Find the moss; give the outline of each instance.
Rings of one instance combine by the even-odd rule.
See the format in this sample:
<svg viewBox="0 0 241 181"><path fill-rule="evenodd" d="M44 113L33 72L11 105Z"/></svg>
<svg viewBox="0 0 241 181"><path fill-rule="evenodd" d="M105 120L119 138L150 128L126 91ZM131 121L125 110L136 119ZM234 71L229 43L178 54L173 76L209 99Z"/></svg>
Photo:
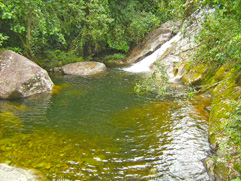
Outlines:
<svg viewBox="0 0 241 181"><path fill-rule="evenodd" d="M205 72L206 72L208 68L207 64L203 63L198 63L200 64L186 65L182 68L186 71L187 71L187 74L184 74L182 78L181 77L181 81L185 83L187 85L192 85L196 86L201 84L203 77L204 79Z"/></svg>
<svg viewBox="0 0 241 181"><path fill-rule="evenodd" d="M191 65L186 62L183 62L176 65L176 73L177 75L182 67L184 73L184 71L188 72L182 77L181 81L188 85L201 85L203 90L209 90L212 96L212 103L211 110L209 118L209 134L210 144L213 149L215 149L217 156L214 162L214 165L209 168L210 173L213 174L214 178L218 180L229 180L236 177L241 173L236 169L240 167L236 165L241 165L240 158L238 158L239 153L234 156L233 151L235 147L240 146L238 143L234 144L230 138L225 127L229 123L230 115L226 113L232 112L231 102L236 101L240 99L241 91L241 79L240 81L241 75L240 68L230 63L226 63L220 67L216 64L210 64L208 65L203 63L193 64ZM206 88L211 87L211 90Z"/></svg>
<svg viewBox="0 0 241 181"><path fill-rule="evenodd" d="M54 86L52 90L52 94L58 94L63 88L61 86L55 85Z"/></svg>
<svg viewBox="0 0 241 181"><path fill-rule="evenodd" d="M219 178L221 180L225 179L229 177L229 171L225 164L226 163L222 163L220 162L216 164L215 167L215 172L216 178Z"/></svg>
<svg viewBox="0 0 241 181"><path fill-rule="evenodd" d="M210 140L212 144L216 139L212 137L214 136L215 137L223 132L223 127L229 117L229 116L226 114L232 110L231 103L232 101L237 99L240 95L241 91L237 91L237 87L234 87L234 81L226 81L228 82L224 82L216 87L213 91L214 99L213 97L212 107L209 120L209 124L210 128L209 127Z"/></svg>
<svg viewBox="0 0 241 181"><path fill-rule="evenodd" d="M230 178L234 178L238 175L233 165L234 161L230 160L232 153L233 148L233 144L229 137L225 128L228 123L230 117L227 113L232 111L231 102L238 100L241 94L241 88L236 83L239 76L234 74L237 71L228 64L225 64L217 71L212 79L211 83L213 84L217 82L223 81L215 87L212 91L213 98L212 107L209 120L209 132L210 144L213 145L217 144L219 146L217 152L219 158L220 158L216 165L215 169L216 177L222 180L229 180Z"/></svg>

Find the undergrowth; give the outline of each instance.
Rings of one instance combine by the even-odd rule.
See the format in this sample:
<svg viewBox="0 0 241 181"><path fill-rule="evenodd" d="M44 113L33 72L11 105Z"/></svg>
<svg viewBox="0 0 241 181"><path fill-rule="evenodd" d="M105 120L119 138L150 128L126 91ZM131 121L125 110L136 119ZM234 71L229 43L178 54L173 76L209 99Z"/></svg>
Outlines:
<svg viewBox="0 0 241 181"><path fill-rule="evenodd" d="M106 61L120 60L124 60L126 58L125 54L120 53L116 53L114 54L105 56L103 59Z"/></svg>
<svg viewBox="0 0 241 181"><path fill-rule="evenodd" d="M162 62L158 62L156 65L155 71L149 75L144 78L144 80L142 80L135 85L134 90L137 94L146 94L151 93L156 94L156 97L159 98L159 97L167 95L167 94L170 90L170 84L168 81L168 76L166 72L166 70Z"/></svg>
<svg viewBox="0 0 241 181"><path fill-rule="evenodd" d="M65 52L60 50L56 50L54 51L49 50L44 52L44 58L41 59L40 64L42 67L47 68L51 68L61 66L67 64L76 62L80 62L84 61L82 57L80 57L75 54L71 52Z"/></svg>
<svg viewBox="0 0 241 181"><path fill-rule="evenodd" d="M240 21L231 18L223 15L224 11L220 10L208 15L205 22L203 22L203 27L199 33L196 38L198 44L199 44L195 58L197 61L206 62L215 62L222 65L228 62L235 62L235 64L241 65L241 37L240 30L241 26Z"/></svg>
<svg viewBox="0 0 241 181"><path fill-rule="evenodd" d="M240 164L241 156L241 100L237 101L233 101L231 105L232 109L232 111L227 113L227 116L229 116L229 118L225 126L224 125L224 130L229 137L229 144L237 147L238 149L238 160L237 158L234 164L235 169L237 169L240 173L241 171L241 162Z"/></svg>

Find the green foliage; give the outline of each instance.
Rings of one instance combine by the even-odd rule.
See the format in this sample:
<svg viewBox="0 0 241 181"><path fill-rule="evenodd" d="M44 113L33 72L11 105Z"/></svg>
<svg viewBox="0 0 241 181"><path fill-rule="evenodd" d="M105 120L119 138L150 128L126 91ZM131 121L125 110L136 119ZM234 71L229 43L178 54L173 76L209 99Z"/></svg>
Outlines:
<svg viewBox="0 0 241 181"><path fill-rule="evenodd" d="M228 113L229 118L230 116L229 120L225 126L226 133L227 131L230 136L230 139L234 142L240 144L241 144L241 101L237 101L239 102L233 102L232 105L232 112Z"/></svg>
<svg viewBox="0 0 241 181"><path fill-rule="evenodd" d="M83 2L82 7L78 7L75 14L81 13L84 16L79 16L78 19L74 16L72 17L75 18L75 22L73 26L75 29L76 36L70 44L70 48L71 50L84 52L81 54L87 55L91 55L97 53L105 47L106 47L107 43L107 36L110 30L110 25L113 21L113 20L109 15L109 11L107 1L94 0L90 1ZM74 31L72 29L70 31ZM71 36L70 39L72 38Z"/></svg>
<svg viewBox="0 0 241 181"><path fill-rule="evenodd" d="M38 53L48 44L48 40L51 39L51 36L55 36L56 43L66 44L63 34L60 33L61 27L58 17L54 16L54 7L52 1L45 2L40 0L39 1L27 0L23 1L15 0L3 0L1 4L1 18L3 22L6 26L10 26L10 29L5 30L8 32L10 39L14 36L18 36L22 44L22 47L25 55L29 57L34 57Z"/></svg>
<svg viewBox="0 0 241 181"><path fill-rule="evenodd" d="M156 6L151 8L146 8L143 4L149 4L144 1L142 5L142 3L136 0L128 1L127 0L121 1L114 0L110 1L109 0L110 16L115 20L111 24L111 30L112 30L108 36L107 42L109 47L113 49L120 50L126 52L134 45L138 44L151 29L154 26L160 23L160 21L156 10L153 10L159 4L157 3L155 4Z"/></svg>
<svg viewBox="0 0 241 181"><path fill-rule="evenodd" d="M157 66L155 70L150 76L144 77L145 78L135 85L134 90L137 94L141 94L152 93L156 94L156 97L159 97L167 95L167 92L170 91L170 84L168 81L168 80L165 67L163 66L161 62L158 62Z"/></svg>
<svg viewBox="0 0 241 181"><path fill-rule="evenodd" d="M8 36L3 36L2 32L1 34L0 32L0 47L2 47L3 42L9 38Z"/></svg>
<svg viewBox="0 0 241 181"><path fill-rule="evenodd" d="M240 177L237 177L237 178L230 180L233 181L241 181Z"/></svg>
<svg viewBox="0 0 241 181"><path fill-rule="evenodd" d="M232 146L236 146L237 148L238 153L236 157L236 159L234 163L234 168L240 172L241 172L241 165L240 161L241 157L241 148L240 150L241 142L241 100L237 101L235 101L231 103L232 111L226 114L229 117L225 125L224 126L224 131L229 137L229 144ZM240 180L240 178L238 176L236 179L232 179L235 180Z"/></svg>
<svg viewBox="0 0 241 181"><path fill-rule="evenodd" d="M23 50L19 47L4 47L6 48L2 48L2 50L11 50L19 54L22 54Z"/></svg>
<svg viewBox="0 0 241 181"><path fill-rule="evenodd" d="M201 7L202 7L203 2L200 0L171 0L169 3L170 8L172 11L172 16L179 19L183 21L189 18L191 14Z"/></svg>
<svg viewBox="0 0 241 181"><path fill-rule="evenodd" d="M241 11L240 13L241 5L241 1L239 0L212 0L214 1L209 0L205 0L204 2L203 0L203 4L207 4L214 8L223 14L223 15L228 16L229 16L238 20L239 22L241 18Z"/></svg>
<svg viewBox="0 0 241 181"><path fill-rule="evenodd" d="M3 47L18 47L22 49L25 56L34 59L48 50L73 51L76 55L85 57L94 56L102 51L109 50L116 50L126 52L132 47L139 43L146 34L156 25L169 19L171 15L168 4L162 0L155 1L151 0L126 0L122 1L112 0L88 0L84 1L72 0L61 1L27 0L23 1L17 0L2 0L0 4L1 16L0 21L3 33L6 36L1 35L0 43L4 42ZM10 37L7 41L5 36Z"/></svg>
<svg viewBox="0 0 241 181"><path fill-rule="evenodd" d="M199 61L210 62L214 62L221 65L227 62L235 62L239 64L241 63L240 58L241 60L241 48L240 44L241 40L240 31L241 26L239 21L229 17L221 15L222 11L219 11L214 14L208 16L206 21L203 24L203 28L197 37L198 42L200 45L197 50L196 59Z"/></svg>
<svg viewBox="0 0 241 181"><path fill-rule="evenodd" d="M44 57L42 61L38 63L42 64L40 65L43 67L49 68L56 67L71 63L76 62L82 62L83 60L83 58L78 56L72 52L65 52L58 50L54 51L45 51Z"/></svg>
<svg viewBox="0 0 241 181"><path fill-rule="evenodd" d="M109 55L104 57L104 60L108 60L106 61L111 60L123 60L127 57L123 54L121 53L114 53L116 54Z"/></svg>

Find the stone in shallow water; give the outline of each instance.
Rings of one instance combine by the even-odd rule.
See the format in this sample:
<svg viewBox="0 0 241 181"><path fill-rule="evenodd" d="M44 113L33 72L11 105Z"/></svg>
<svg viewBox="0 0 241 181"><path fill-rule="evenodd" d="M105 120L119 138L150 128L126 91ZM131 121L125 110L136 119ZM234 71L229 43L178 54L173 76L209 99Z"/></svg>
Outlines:
<svg viewBox="0 0 241 181"><path fill-rule="evenodd" d="M103 63L95 62L76 62L78 63L73 63L65 65L62 68L64 74L74 75L85 76L90 76L98 74L106 71L106 67Z"/></svg>
<svg viewBox="0 0 241 181"><path fill-rule="evenodd" d="M0 164L0 180L3 181L34 181L43 180L43 178L40 178L34 171L30 170L26 170L14 167L9 166L5 164Z"/></svg>

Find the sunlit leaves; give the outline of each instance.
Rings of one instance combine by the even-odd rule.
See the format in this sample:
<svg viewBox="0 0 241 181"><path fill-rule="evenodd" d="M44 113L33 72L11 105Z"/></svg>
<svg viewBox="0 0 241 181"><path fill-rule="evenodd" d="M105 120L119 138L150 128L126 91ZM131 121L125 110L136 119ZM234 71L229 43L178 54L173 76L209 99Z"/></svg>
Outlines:
<svg viewBox="0 0 241 181"><path fill-rule="evenodd" d="M0 48L2 45L3 41L7 40L9 37L8 36L4 36L1 32L0 35Z"/></svg>
<svg viewBox="0 0 241 181"><path fill-rule="evenodd" d="M240 23L234 19L226 16L220 15L219 11L214 15L208 16L206 20L203 24L203 28L200 32L197 37L200 45L197 50L196 59L202 61L210 61L215 62L219 64L223 64L227 62L240 62L240 39L241 41L240 34Z"/></svg>
<svg viewBox="0 0 241 181"><path fill-rule="evenodd" d="M0 5L2 18L7 26L3 33L11 38L5 43L7 46L9 41L15 46L19 46L19 42L16 42L16 39L21 41L21 47L26 55L32 58L38 55L42 55L43 52L50 49L53 50L59 49L63 51L71 51L80 56L92 56L102 51L109 50L116 50L126 52L132 47L139 43L150 30L152 27L170 19L172 4L163 0L133 0L129 1L105 0L92 0L86 1L70 0L61 1L27 0L23 1L15 0L3 0ZM15 37L17 34L18 38Z"/></svg>

